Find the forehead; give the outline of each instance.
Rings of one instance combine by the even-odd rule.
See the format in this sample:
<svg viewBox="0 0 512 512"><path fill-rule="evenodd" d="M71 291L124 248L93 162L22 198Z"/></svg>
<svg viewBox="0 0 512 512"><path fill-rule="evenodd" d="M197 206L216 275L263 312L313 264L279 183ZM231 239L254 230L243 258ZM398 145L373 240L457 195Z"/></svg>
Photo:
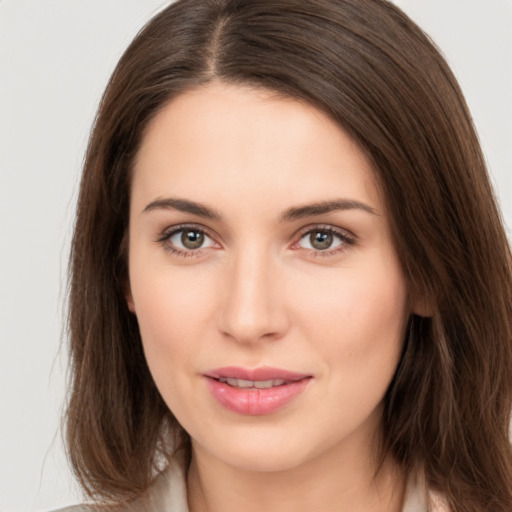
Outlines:
<svg viewBox="0 0 512 512"><path fill-rule="evenodd" d="M143 197L148 200L164 195L192 197L196 201L210 202L213 196L216 201L233 203L233 198L238 198L239 202L256 206L256 199L265 200L267 208L289 202L299 203L345 197L371 202L376 211L382 208L371 165L364 153L342 128L327 115L307 103L276 95L270 91L246 87L213 83L183 93L164 106L147 127L134 167L133 202Z"/></svg>

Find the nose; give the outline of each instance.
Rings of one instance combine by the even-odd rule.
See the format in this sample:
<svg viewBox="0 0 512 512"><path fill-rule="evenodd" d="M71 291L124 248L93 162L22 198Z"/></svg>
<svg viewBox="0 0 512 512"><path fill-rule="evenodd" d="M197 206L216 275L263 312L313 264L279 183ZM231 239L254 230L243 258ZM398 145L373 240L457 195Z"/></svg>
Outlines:
<svg viewBox="0 0 512 512"><path fill-rule="evenodd" d="M271 340L276 340L284 336L288 328L288 321L279 270L270 256L257 249L244 251L231 261L225 277L223 286L221 307L219 313L218 327L222 334L242 343L254 343L264 339Z"/></svg>

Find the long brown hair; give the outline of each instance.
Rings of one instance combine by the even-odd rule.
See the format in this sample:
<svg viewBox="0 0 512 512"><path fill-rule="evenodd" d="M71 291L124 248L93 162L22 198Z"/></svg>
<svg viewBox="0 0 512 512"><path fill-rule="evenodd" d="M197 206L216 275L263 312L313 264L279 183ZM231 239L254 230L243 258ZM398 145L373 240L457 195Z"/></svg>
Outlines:
<svg viewBox="0 0 512 512"><path fill-rule="evenodd" d="M104 94L88 147L79 197L70 271L69 324L71 351L71 388L67 414L67 441L72 466L88 495L120 502L137 496L149 486L157 471L166 465L176 447L187 444L187 437L160 397L145 362L136 319L126 307L126 245L132 164L149 120L171 99L187 89L216 79L229 84L250 84L306 101L331 115L358 143L372 161L389 213L395 243L413 294L420 295L433 312L430 318L411 317L401 361L384 401L382 453L392 454L406 472L421 466L429 486L443 493L454 512L509 512L512 507L512 455L508 432L512 400L512 280L510 251L468 109L451 70L427 36L397 8L385 0L179 0L157 15L137 36L119 62Z"/></svg>

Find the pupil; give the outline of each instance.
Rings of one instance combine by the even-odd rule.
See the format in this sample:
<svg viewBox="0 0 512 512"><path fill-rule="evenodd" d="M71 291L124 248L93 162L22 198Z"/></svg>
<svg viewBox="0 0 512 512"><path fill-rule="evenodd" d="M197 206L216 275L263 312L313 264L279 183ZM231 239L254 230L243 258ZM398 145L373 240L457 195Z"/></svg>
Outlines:
<svg viewBox="0 0 512 512"><path fill-rule="evenodd" d="M333 236L331 233L323 232L315 232L310 235L310 243L315 249L322 250L328 249L332 244L333 240Z"/></svg>
<svg viewBox="0 0 512 512"><path fill-rule="evenodd" d="M189 230L185 230L182 234L181 239L183 246L189 249L196 249L202 246L204 239L204 234L198 231Z"/></svg>

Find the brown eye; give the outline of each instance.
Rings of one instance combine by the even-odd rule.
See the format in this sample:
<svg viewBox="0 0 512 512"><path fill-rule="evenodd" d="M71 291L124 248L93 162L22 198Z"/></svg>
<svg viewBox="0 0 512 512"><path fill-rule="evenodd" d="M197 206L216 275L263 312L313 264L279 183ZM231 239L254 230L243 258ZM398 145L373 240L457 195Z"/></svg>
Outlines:
<svg viewBox="0 0 512 512"><path fill-rule="evenodd" d="M204 233L196 230L188 229L182 230L181 238L181 242L183 246L187 249L191 250L200 248L203 245L205 237Z"/></svg>
<svg viewBox="0 0 512 512"><path fill-rule="evenodd" d="M182 227L173 231L169 234L164 234L160 240L163 245L172 252L181 253L201 252L199 250L216 247L216 243L206 232L201 229L193 227Z"/></svg>
<svg viewBox="0 0 512 512"><path fill-rule="evenodd" d="M309 236L309 240L311 247L317 250L324 250L328 249L332 246L334 238L333 234L329 232L323 231L312 231Z"/></svg>
<svg viewBox="0 0 512 512"><path fill-rule="evenodd" d="M339 228L329 227L320 227L311 229L303 233L300 239L296 245L296 248L307 249L305 250L313 251L319 254L323 252L327 255L331 255L351 246L355 243L354 238L344 231Z"/></svg>

